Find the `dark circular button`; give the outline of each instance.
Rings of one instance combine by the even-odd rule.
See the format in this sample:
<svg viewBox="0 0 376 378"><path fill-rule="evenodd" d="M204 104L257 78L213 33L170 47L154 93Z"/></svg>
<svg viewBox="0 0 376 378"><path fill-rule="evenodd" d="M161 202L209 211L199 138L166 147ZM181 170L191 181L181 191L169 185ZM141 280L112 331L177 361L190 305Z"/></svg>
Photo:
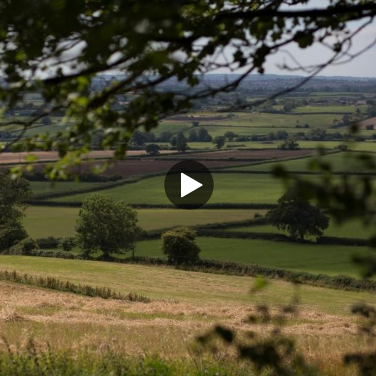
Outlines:
<svg viewBox="0 0 376 378"><path fill-rule="evenodd" d="M193 160L188 160L177 163L170 169L165 178L165 192L170 201L177 207L183 209L196 209L201 207L207 203L213 193L214 185L213 177L208 169L202 164Z"/></svg>

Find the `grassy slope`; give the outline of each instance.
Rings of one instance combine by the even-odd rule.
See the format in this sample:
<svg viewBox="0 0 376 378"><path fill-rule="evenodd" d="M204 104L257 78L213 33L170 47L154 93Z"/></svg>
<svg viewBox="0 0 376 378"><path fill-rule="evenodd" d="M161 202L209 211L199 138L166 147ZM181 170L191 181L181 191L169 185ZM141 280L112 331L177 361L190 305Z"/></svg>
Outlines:
<svg viewBox="0 0 376 378"><path fill-rule="evenodd" d="M282 184L268 175L256 175L224 174L216 173L213 175L215 188L209 203L274 203L283 193ZM170 204L164 190L164 177L160 176L145 180L142 180L136 183L101 191L100 193L112 195L116 199L121 199L126 201L130 204L135 203L158 204ZM73 201L82 201L88 194L79 194L60 198L57 200L66 202ZM180 191L180 185L176 190Z"/></svg>
<svg viewBox="0 0 376 378"><path fill-rule="evenodd" d="M236 221L253 218L255 212L264 213L262 210L204 210L200 209L192 211L169 209L142 209L138 211L139 225L146 230L150 230L177 226L178 225L190 225L220 222ZM75 208L41 207L29 207L26 212L25 225L28 232L34 238L41 238L51 236L60 237L73 236L74 232L75 222L77 218L79 209Z"/></svg>
<svg viewBox="0 0 376 378"><path fill-rule="evenodd" d="M32 274L51 275L61 279L83 284L106 286L123 293L136 292L153 298L170 299L194 304L210 306L231 305L243 305L255 303L286 304L291 300L294 292L292 285L282 281L270 281L270 285L258 295L249 296L249 290L255 280L251 278L182 271L166 268L124 265L110 263L16 256L0 256L0 269L16 270L20 272L27 272ZM313 287L304 285L300 289L302 307L311 311L321 311L326 313L347 314L351 303L364 300L375 304L375 296L367 293L359 293Z"/></svg>
<svg viewBox="0 0 376 378"><path fill-rule="evenodd" d="M314 273L323 273L331 275L343 274L357 276L357 271L351 262L351 258L354 254L368 251L369 249L365 247L352 247L306 244L290 243L261 240L230 239L210 238L198 238L198 244L201 249L201 258L257 264L270 267ZM162 256L160 245L160 240L151 240L137 243L137 255L158 257Z"/></svg>

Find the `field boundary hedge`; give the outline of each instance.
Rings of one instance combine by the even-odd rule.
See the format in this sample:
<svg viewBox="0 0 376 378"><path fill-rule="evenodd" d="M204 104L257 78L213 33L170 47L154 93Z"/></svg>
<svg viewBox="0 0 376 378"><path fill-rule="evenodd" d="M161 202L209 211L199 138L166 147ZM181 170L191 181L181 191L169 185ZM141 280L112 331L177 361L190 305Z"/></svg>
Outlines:
<svg viewBox="0 0 376 378"><path fill-rule="evenodd" d="M26 273L22 274L15 271L10 272L6 270L0 270L0 280L10 282L40 287L58 291L61 291L91 297L98 297L104 299L112 299L136 302L150 303L152 301L148 298L134 293L130 293L126 295L116 292L109 288L103 287L95 287L88 285L75 284L69 281L63 281L51 276L41 277L43 276L34 276Z"/></svg>

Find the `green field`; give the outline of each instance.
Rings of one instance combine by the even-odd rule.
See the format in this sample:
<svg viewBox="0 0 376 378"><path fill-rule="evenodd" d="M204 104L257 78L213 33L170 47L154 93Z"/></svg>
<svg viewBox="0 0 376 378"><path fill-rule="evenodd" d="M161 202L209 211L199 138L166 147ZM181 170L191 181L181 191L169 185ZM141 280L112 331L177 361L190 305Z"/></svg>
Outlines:
<svg viewBox="0 0 376 378"><path fill-rule="evenodd" d="M281 182L271 177L267 174L263 175L231 174L214 173L214 191L212 196L208 203L275 203L279 197L283 194L284 190ZM109 195L118 200L123 200L130 204L170 204L164 190L164 176L159 176L148 179L142 180L136 183L117 187L100 191L101 195ZM88 195L84 193L60 198L58 200L64 202L81 201ZM180 185L175 189L180 192Z"/></svg>
<svg viewBox="0 0 376 378"><path fill-rule="evenodd" d="M191 226L191 225L221 222L239 221L253 218L255 212L262 213L266 212L262 210L206 210L200 209L192 211L173 209L139 209L137 211L140 226L147 231L184 225ZM61 237L74 236L75 225L79 210L78 208L53 207L46 207L32 206L27 209L24 223L27 230L31 237L36 238L44 238L50 236Z"/></svg>
<svg viewBox="0 0 376 378"><path fill-rule="evenodd" d="M360 153L342 152L343 153L328 154L319 158L322 163L329 164L334 172L373 172L373 170L362 168L362 164L359 163L360 159L359 158L364 154ZM245 167L229 168L225 170L264 171L270 171L277 165L282 165L286 169L293 172L296 171L311 171L310 167L313 160L310 156L309 158L304 158L275 163L270 163L251 165Z"/></svg>
<svg viewBox="0 0 376 378"><path fill-rule="evenodd" d="M315 273L322 273L330 275L346 274L347 275L357 276L357 269L351 262L351 258L354 254L367 252L370 250L365 247L351 247L332 245L326 245L306 244L279 242L264 240L251 240L223 238L211 238L201 237L196 240L202 251L200 255L200 258L256 264L263 266ZM146 256L161 257L160 240L138 242L135 255Z"/></svg>
<svg viewBox="0 0 376 378"><path fill-rule="evenodd" d="M374 235L376 230L372 226L368 226L368 227L358 220L351 220L341 224L336 223L334 220L331 220L328 229L325 229L324 236L334 237L349 238L358 238L365 239L369 238ZM232 228L228 229L231 231L240 232L252 232L281 233L284 233L271 225L260 225L258 226L253 226Z"/></svg>
<svg viewBox="0 0 376 378"><path fill-rule="evenodd" d="M29 183L34 194L48 194L52 193L65 191L85 189L94 187L98 187L104 184L95 182L94 183L80 182L59 182L55 183L43 182L36 182L34 181Z"/></svg>
<svg viewBox="0 0 376 378"><path fill-rule="evenodd" d="M289 303L294 294L293 285L287 282L270 280L270 284L259 294L250 295L249 290L254 282L253 278L193 272L187 272L173 269L100 262L17 256L0 256L0 268L33 274L46 275L51 275L62 280L67 280L77 283L108 287L118 292L124 293L135 292L153 298L176 300L180 303L190 303L203 306L203 300L206 307L220 305L251 305L255 303L267 303L272 305ZM336 290L302 285L299 292L301 299L301 308L310 311L317 311L339 315L349 314L349 306L360 301L366 301L371 304L376 303L374 294ZM161 312L165 306L174 307L174 303L160 303Z"/></svg>

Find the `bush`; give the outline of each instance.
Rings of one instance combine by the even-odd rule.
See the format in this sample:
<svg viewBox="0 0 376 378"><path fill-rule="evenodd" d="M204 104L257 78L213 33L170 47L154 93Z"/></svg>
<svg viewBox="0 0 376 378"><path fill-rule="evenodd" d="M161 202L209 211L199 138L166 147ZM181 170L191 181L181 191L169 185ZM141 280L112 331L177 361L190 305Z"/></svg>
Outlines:
<svg viewBox="0 0 376 378"><path fill-rule="evenodd" d="M16 255L27 255L36 250L39 250L39 246L34 239L30 238L27 238L22 240L11 248L9 253Z"/></svg>
<svg viewBox="0 0 376 378"><path fill-rule="evenodd" d="M74 238L70 237L65 237L67 238L62 238L59 243L58 246L60 248L64 251L68 252L72 250L73 249L75 245L75 241Z"/></svg>
<svg viewBox="0 0 376 378"><path fill-rule="evenodd" d="M168 261L175 264L190 263L198 262L199 258L200 248L196 245L195 241L196 233L194 230L184 227L179 227L172 230L166 232L162 234L162 250L164 254L168 256Z"/></svg>
<svg viewBox="0 0 376 378"><path fill-rule="evenodd" d="M12 225L10 225L0 226L0 251L8 250L10 248L28 236L26 231L25 230L20 224L16 223Z"/></svg>

